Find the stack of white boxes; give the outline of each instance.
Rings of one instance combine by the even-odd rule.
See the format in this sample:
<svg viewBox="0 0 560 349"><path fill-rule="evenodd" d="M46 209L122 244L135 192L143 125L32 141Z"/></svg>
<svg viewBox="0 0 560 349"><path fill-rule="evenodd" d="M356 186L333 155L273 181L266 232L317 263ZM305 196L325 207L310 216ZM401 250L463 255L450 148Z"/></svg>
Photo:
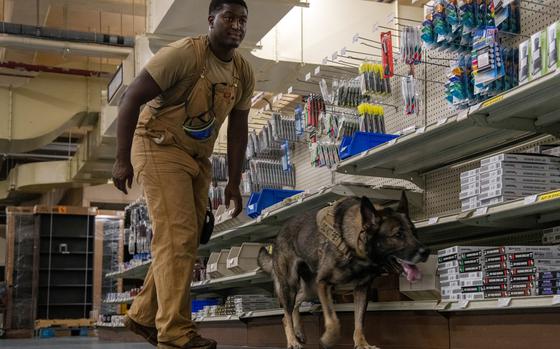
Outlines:
<svg viewBox="0 0 560 349"><path fill-rule="evenodd" d="M560 293L558 275L560 271L560 247L556 246L505 246L487 249L483 251L484 261L484 285L482 289L484 293L484 298L488 299L493 298L544 295L550 295Z"/></svg>
<svg viewBox="0 0 560 349"><path fill-rule="evenodd" d="M482 261L482 251L489 247L459 246L455 246L442 250L438 251L438 271L440 279L441 291L441 298L445 301L474 300L484 298L484 292L463 292L475 287L482 287L484 279Z"/></svg>
<svg viewBox="0 0 560 349"><path fill-rule="evenodd" d="M481 168L461 173L461 191L460 195L462 211L467 211L480 207L484 207L560 188L560 157L541 154L501 154L481 160ZM560 153L554 148L546 151Z"/></svg>
<svg viewBox="0 0 560 349"><path fill-rule="evenodd" d="M480 190L480 169L478 168L473 170L472 170L461 173L460 177L461 185L461 189L460 196L462 211L467 211L478 208L478 197Z"/></svg>

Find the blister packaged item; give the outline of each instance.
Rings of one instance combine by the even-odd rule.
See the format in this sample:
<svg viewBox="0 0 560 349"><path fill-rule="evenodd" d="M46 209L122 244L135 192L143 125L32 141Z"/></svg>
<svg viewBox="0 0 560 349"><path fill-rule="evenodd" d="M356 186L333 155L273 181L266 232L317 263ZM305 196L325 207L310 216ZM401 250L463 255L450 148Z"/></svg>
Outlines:
<svg viewBox="0 0 560 349"><path fill-rule="evenodd" d="M421 34L419 29L415 27L406 26L402 28L400 40L400 47L401 59L405 64L413 65L420 64L422 60L422 43Z"/></svg>
<svg viewBox="0 0 560 349"><path fill-rule="evenodd" d="M389 78L394 76L394 64L392 42L392 35L390 31L381 33L380 42L381 40L381 49L383 68L383 74L384 78Z"/></svg>
<svg viewBox="0 0 560 349"><path fill-rule="evenodd" d="M545 39L546 37L546 31L541 31L532 35L530 39L531 41L531 45L529 71L529 80L533 80L539 78L545 73L547 52L546 47L547 44Z"/></svg>
<svg viewBox="0 0 560 349"><path fill-rule="evenodd" d="M419 92L418 83L414 76L410 75L409 76L403 77L401 81L402 85L402 93L404 105L404 114L409 115L418 114L419 112L420 95Z"/></svg>
<svg viewBox="0 0 560 349"><path fill-rule="evenodd" d="M560 63L559 60L559 54L558 54L560 43L559 33L560 31L560 22L556 22L552 24L547 28L547 46L548 50L547 61L547 72L554 72L557 68Z"/></svg>
<svg viewBox="0 0 560 349"><path fill-rule="evenodd" d="M519 85L526 84L529 80L529 75L530 53L531 50L530 45L531 40L527 40L519 44Z"/></svg>

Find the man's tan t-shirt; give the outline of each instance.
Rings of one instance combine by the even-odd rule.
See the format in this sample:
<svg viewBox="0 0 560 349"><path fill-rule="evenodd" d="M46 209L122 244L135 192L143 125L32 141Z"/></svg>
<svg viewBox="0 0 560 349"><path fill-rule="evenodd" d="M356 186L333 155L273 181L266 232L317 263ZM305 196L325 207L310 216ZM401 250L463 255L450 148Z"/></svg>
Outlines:
<svg viewBox="0 0 560 349"><path fill-rule="evenodd" d="M190 39L184 38L161 49L151 59L144 68L150 75L162 90L162 94L148 103L152 115L157 116L158 111L170 106L178 105L184 102L188 93L200 76L204 63L197 68L195 47ZM240 80L238 97L233 110L248 110L251 106L251 100L255 83L253 71L249 63L242 57L240 66L236 67ZM213 83L233 83L233 75L234 61L225 62L216 57L209 48L205 57L206 71L206 78Z"/></svg>

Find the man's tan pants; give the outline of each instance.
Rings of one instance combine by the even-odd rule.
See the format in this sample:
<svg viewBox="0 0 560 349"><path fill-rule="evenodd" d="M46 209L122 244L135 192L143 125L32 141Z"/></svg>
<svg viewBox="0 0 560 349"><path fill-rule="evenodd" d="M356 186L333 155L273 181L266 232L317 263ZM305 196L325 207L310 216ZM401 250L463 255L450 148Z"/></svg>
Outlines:
<svg viewBox="0 0 560 349"><path fill-rule="evenodd" d="M208 191L211 178L211 163L207 160L195 161L188 153L173 145L157 145L147 137L135 136L132 149L132 161L138 180L142 183L154 232L151 249L152 253L152 263L144 282L144 288L135 299L128 315L134 321L145 326L156 327L158 331L158 342L180 347L186 344L196 333L196 328L191 319L191 309L190 286L199 243L199 234L204 220L208 197Z"/></svg>

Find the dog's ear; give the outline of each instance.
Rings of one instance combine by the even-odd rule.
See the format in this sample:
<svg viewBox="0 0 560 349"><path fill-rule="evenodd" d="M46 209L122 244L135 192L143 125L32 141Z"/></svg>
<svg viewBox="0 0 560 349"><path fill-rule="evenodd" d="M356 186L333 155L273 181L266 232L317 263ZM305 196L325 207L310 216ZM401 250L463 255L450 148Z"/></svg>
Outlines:
<svg viewBox="0 0 560 349"><path fill-rule="evenodd" d="M377 215L377 212L374 206L368 198L364 196L362 196L361 201L360 210L362 217L364 223L369 222L369 223L374 222Z"/></svg>
<svg viewBox="0 0 560 349"><path fill-rule="evenodd" d="M402 213L408 216L409 214L409 206L407 197L405 191L402 191L402 193L400 201L398 207L396 211L400 213Z"/></svg>

